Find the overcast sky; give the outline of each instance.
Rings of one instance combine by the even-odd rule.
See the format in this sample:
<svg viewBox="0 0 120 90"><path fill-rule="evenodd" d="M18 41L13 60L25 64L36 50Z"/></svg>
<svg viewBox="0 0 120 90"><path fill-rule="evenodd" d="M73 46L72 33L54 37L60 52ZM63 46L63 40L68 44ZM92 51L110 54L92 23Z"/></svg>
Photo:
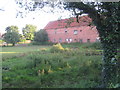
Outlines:
<svg viewBox="0 0 120 90"><path fill-rule="evenodd" d="M37 26L37 30L39 30L45 27L49 21L53 21L59 19L62 15L62 18L68 18L70 14L69 12L63 13L47 13L43 11L32 12L28 14L27 15L27 16L23 18L19 17L16 18L16 14L18 9L18 7L15 2L14 0L0 0L0 32L3 32L1 33L5 32L5 28L8 26L12 25L16 25L20 28L19 29L21 33L21 29L24 27L25 27L26 24L32 24Z"/></svg>

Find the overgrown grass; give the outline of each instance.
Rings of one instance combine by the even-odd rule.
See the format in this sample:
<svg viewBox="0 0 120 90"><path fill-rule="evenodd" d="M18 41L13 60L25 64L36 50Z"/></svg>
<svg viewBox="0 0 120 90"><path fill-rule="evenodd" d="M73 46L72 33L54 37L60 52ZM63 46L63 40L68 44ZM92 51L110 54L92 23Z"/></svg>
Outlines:
<svg viewBox="0 0 120 90"><path fill-rule="evenodd" d="M97 42L93 43L77 43L65 44L61 44L65 47L70 47L84 49L88 48L95 49L102 49L101 44L100 42Z"/></svg>
<svg viewBox="0 0 120 90"><path fill-rule="evenodd" d="M2 68L3 70L2 80L3 88L94 88L100 85L101 83L101 76L102 64L101 60L102 56L100 52L100 54L98 53L102 50L95 47L97 46L98 48L99 46L92 44L83 44L75 43L73 44L62 44L62 45L64 48L68 48L68 50L65 50L65 49L61 52L57 52L55 49L55 52L51 52L51 47L49 46L39 46L13 47L4 47L3 50L5 52L19 52L17 53L11 54L9 53L5 54L4 52L4 59ZM8 55L9 55L13 57L5 56ZM118 53L118 56L120 56L120 53Z"/></svg>
<svg viewBox="0 0 120 90"><path fill-rule="evenodd" d="M5 59L12 58L22 56L23 56L28 53L29 54L31 52L36 51L40 51L41 48L48 48L51 46L40 46L36 45L32 46L26 46L28 45L24 46L20 46L8 47L2 47L2 52L1 51L0 53L2 53L2 61L3 60L7 60Z"/></svg>
<svg viewBox="0 0 120 90"><path fill-rule="evenodd" d="M3 88L90 88L98 86L100 82L101 74L101 55L86 55L86 49L81 47L82 46L76 45L76 46L68 44L69 45L63 45L63 47L71 48L71 50L70 51L56 52L50 52L49 49L50 47L46 49L48 50L42 49L38 51L35 49L31 51L34 51L21 57L10 58L4 61L3 62L3 84Z"/></svg>

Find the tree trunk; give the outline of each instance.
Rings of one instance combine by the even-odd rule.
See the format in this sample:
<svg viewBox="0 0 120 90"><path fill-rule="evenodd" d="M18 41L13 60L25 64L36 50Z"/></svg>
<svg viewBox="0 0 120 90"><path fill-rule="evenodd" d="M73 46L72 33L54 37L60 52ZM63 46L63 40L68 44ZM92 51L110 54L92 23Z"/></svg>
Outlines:
<svg viewBox="0 0 120 90"><path fill-rule="evenodd" d="M110 85L114 85L119 82L117 81L118 79L118 62L116 57L117 55L117 42L116 44L115 40L111 39L113 40L106 40L102 42L103 50L103 60L102 58L103 62L102 77L102 83L103 87L107 87L105 88L110 87L112 86Z"/></svg>
<svg viewBox="0 0 120 90"><path fill-rule="evenodd" d="M15 43L13 43L12 46L15 46Z"/></svg>

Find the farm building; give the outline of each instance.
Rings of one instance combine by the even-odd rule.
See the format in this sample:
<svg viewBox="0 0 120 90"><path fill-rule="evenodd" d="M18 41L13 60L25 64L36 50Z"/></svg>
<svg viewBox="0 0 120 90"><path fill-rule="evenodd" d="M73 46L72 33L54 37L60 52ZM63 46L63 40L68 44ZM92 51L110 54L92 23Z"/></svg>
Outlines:
<svg viewBox="0 0 120 90"><path fill-rule="evenodd" d="M80 22L78 23L76 18L74 17L72 17L68 19L63 19L55 21L52 21L47 24L44 29L45 29L48 34L49 42L58 43L65 43L78 42L83 43L90 42L94 42L98 41L99 37L96 27L92 25L92 19L87 16L83 16L79 17L78 21Z"/></svg>

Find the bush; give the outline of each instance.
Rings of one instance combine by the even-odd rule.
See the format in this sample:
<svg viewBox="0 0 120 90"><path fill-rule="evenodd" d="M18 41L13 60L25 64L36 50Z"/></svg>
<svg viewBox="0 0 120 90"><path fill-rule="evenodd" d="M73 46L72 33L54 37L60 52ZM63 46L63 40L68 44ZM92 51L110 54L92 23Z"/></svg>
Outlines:
<svg viewBox="0 0 120 90"><path fill-rule="evenodd" d="M100 42L96 42L94 43L87 43L83 45L83 48L87 48L98 49L102 49L102 46Z"/></svg>
<svg viewBox="0 0 120 90"><path fill-rule="evenodd" d="M37 42L47 42L48 40L48 35L46 31L44 30L40 30L34 34L34 41Z"/></svg>
<svg viewBox="0 0 120 90"><path fill-rule="evenodd" d="M117 45L117 46L120 50L120 40Z"/></svg>
<svg viewBox="0 0 120 90"><path fill-rule="evenodd" d="M102 47L100 42L96 42L91 45L91 46L95 48L96 49L101 49Z"/></svg>
<svg viewBox="0 0 120 90"><path fill-rule="evenodd" d="M57 44L52 46L52 48L50 50L51 53L58 52L63 52L65 50L60 43Z"/></svg>

